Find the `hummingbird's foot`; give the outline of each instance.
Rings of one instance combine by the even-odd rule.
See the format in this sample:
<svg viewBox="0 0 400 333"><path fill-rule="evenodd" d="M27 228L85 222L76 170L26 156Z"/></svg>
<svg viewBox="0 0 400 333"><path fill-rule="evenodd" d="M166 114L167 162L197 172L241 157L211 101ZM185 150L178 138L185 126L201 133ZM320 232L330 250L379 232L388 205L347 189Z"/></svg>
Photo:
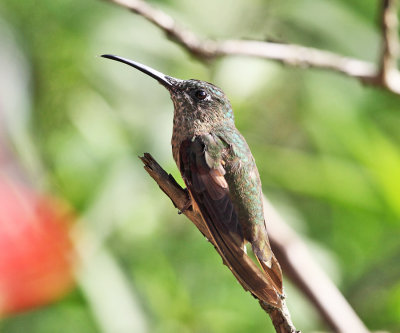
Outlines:
<svg viewBox="0 0 400 333"><path fill-rule="evenodd" d="M178 209L178 213L179 215L185 213L187 210L192 209L192 202L190 198L188 198L188 199L184 206L179 210Z"/></svg>

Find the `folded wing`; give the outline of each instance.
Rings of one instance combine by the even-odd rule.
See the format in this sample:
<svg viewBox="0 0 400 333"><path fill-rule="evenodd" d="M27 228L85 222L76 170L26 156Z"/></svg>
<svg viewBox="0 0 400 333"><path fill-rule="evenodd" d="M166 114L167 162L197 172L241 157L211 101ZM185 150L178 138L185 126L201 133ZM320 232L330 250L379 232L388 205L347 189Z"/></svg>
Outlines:
<svg viewBox="0 0 400 333"><path fill-rule="evenodd" d="M249 290L260 299L276 307L280 301L274 282L269 275L263 274L245 253L242 248L244 240L242 232L234 205L229 196L229 187L224 177L225 173L222 156L224 145L210 134L206 136L198 136L190 140L186 140L181 143L179 154L180 169L187 187L207 226L219 252L226 263L245 288Z"/></svg>

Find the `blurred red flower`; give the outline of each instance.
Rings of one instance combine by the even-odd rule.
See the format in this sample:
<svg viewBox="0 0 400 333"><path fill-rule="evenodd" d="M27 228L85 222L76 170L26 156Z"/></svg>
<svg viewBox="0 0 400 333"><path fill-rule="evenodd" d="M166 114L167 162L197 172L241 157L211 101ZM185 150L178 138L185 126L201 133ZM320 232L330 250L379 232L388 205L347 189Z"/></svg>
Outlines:
<svg viewBox="0 0 400 333"><path fill-rule="evenodd" d="M73 218L64 204L55 199L41 195L26 186L0 174L0 315L10 314L46 304L58 299L73 287L73 274L74 256L73 245L70 239L69 234Z"/></svg>

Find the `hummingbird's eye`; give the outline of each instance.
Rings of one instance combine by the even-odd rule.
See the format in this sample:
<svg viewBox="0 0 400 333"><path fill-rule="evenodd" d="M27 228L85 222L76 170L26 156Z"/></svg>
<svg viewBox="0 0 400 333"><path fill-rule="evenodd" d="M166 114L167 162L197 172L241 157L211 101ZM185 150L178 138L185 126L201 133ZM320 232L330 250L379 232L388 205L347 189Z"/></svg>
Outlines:
<svg viewBox="0 0 400 333"><path fill-rule="evenodd" d="M204 100L207 96L207 92L204 90L200 89L196 91L195 92L195 97L200 100Z"/></svg>

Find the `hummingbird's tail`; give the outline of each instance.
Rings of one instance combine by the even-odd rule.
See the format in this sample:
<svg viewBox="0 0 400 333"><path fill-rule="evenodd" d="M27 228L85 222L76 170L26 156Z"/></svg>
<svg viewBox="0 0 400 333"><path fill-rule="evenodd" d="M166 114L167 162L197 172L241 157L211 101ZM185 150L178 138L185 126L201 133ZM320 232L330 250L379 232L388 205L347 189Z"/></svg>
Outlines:
<svg viewBox="0 0 400 333"><path fill-rule="evenodd" d="M281 295L283 294L282 279L282 273L281 268L275 256L274 257L273 253L270 261L270 265L256 255L256 257L265 274L267 274L271 279L274 283L277 290Z"/></svg>
<svg viewBox="0 0 400 333"><path fill-rule="evenodd" d="M263 271L272 281L276 290L282 295L283 292L282 287L282 273L280 265L272 251L268 238L267 232L265 226L258 225L253 227L253 236L251 240L251 244L253 252Z"/></svg>

